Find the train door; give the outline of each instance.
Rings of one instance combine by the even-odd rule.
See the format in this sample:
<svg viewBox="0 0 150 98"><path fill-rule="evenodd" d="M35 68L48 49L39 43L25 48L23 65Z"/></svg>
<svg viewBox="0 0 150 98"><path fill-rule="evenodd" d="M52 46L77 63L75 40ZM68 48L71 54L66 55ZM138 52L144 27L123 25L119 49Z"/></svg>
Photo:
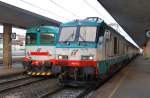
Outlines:
<svg viewBox="0 0 150 98"><path fill-rule="evenodd" d="M110 55L110 42L111 32L110 31L106 29L105 31L104 38L104 51L105 55L104 53L105 57L104 55L105 59L109 59Z"/></svg>
<svg viewBox="0 0 150 98"><path fill-rule="evenodd" d="M97 53L98 51L97 56L98 61L101 60L105 59L103 57L103 36L100 36L98 39L97 48Z"/></svg>

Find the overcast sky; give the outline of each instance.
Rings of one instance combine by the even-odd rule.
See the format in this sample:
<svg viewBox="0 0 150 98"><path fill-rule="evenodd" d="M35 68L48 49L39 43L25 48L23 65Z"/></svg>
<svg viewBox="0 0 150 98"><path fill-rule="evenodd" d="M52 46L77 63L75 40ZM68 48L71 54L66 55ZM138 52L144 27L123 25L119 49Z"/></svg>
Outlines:
<svg viewBox="0 0 150 98"><path fill-rule="evenodd" d="M16 6L33 12L47 17L50 18L63 22L72 21L70 20L79 19L83 19L87 17L99 17L103 19L107 24L117 24L117 23L105 9L99 4L97 0L0 0L2 1ZM117 29L125 38L135 45L136 45L135 43L121 27L117 25L113 25L113 28ZM25 34L25 30L21 30L17 31L16 29L13 29L15 33L24 32ZM0 26L0 31L2 30Z"/></svg>

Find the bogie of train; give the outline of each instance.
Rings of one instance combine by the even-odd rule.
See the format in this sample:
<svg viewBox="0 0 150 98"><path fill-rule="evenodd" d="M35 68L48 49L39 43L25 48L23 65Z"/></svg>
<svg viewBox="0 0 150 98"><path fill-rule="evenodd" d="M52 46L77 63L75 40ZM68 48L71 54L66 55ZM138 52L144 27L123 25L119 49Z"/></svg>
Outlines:
<svg viewBox="0 0 150 98"><path fill-rule="evenodd" d="M94 80L104 80L106 79L119 69L132 58L137 54L138 50L137 48L130 43L123 37L113 29L104 23L104 21L96 17L92 17L84 20L76 21L65 23L60 26L60 31L58 41L56 47L56 56L55 65L58 65L62 67L62 73L59 78L61 83L69 84L76 83L91 83L96 81Z"/></svg>
<svg viewBox="0 0 150 98"><path fill-rule="evenodd" d="M25 47L26 51L26 55L23 59L23 65L27 70L29 75L42 75L42 76L46 75L50 75L54 73L56 74L60 72L57 71L60 70L56 67L58 66L53 66L53 62L55 59L55 54L56 56L55 50L56 42L58 34L59 29L58 27L48 26L37 26L39 27L34 27L27 29L26 38L26 45Z"/></svg>

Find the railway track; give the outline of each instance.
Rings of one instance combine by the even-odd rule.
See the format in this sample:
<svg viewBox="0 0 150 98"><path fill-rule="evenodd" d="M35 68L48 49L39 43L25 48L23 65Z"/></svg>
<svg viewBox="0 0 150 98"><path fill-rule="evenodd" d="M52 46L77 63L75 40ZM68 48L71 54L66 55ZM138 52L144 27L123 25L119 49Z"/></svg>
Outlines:
<svg viewBox="0 0 150 98"><path fill-rule="evenodd" d="M100 85L99 83L97 84L88 86L87 88L83 90L80 94L75 97L76 98L82 98L86 97L87 98L88 95L97 89Z"/></svg>
<svg viewBox="0 0 150 98"><path fill-rule="evenodd" d="M81 89L77 88L79 89L75 88L61 87L58 88L51 92L47 92L44 94L43 94L37 98L77 98L74 96L78 96L81 91L82 93L83 89L79 88Z"/></svg>
<svg viewBox="0 0 150 98"><path fill-rule="evenodd" d="M56 88L54 91L50 92L47 92L39 96L38 98L46 98L55 94L65 89L65 87L58 87L60 88Z"/></svg>
<svg viewBox="0 0 150 98"><path fill-rule="evenodd" d="M6 92L10 92L8 91L19 87L28 85L34 83L44 80L46 79L42 78L36 78L28 76L24 76L19 78L7 80L0 82L0 93Z"/></svg>
<svg viewBox="0 0 150 98"><path fill-rule="evenodd" d="M58 82L56 78L45 78L44 80L32 83L28 85L22 86L20 86L11 90L12 89L8 90L4 91L5 92L0 93L0 98L36 98L44 93L48 91L54 91L52 90L58 87L59 87L58 84Z"/></svg>
<svg viewBox="0 0 150 98"><path fill-rule="evenodd" d="M89 95L89 92L90 94L93 90L94 91L100 86L99 83L98 84L92 85L90 85L86 87L60 87L51 92L47 92L38 97L39 98L84 98L84 97ZM88 98L87 96L86 98Z"/></svg>
<svg viewBox="0 0 150 98"><path fill-rule="evenodd" d="M21 92L22 92L23 96L20 97L25 98L26 98L25 95L29 97L30 98L62 98L83 98L93 91L97 88L98 84L97 84L90 86L91 85L84 87L75 87L61 86L54 82L58 79L49 79L43 78L37 77L39 78L33 77L32 77L25 75L21 75L19 76L13 76L13 78L5 79L1 81L0 82L0 96L2 93L5 97L8 94L13 95L13 91L17 93L16 89L17 90ZM30 88L34 90L30 90L35 92L27 93L29 92L23 92ZM85 98L89 98L91 97L87 97ZM44 85L41 85L42 83ZM40 82L41 84L39 84ZM38 89L37 87L38 85ZM45 81L42 81L43 80ZM33 85L30 85L31 84ZM34 85L35 84L37 85ZM21 87L23 88L20 88Z"/></svg>
<svg viewBox="0 0 150 98"><path fill-rule="evenodd" d="M83 98L96 89L97 86L95 85L84 87L76 87L60 86L54 81L58 79L51 79L41 78L39 77L37 78L24 75L23 76L16 78L14 78L0 82L0 94L2 97L5 96L12 96L16 94L20 96L22 98L26 98L28 95L28 98ZM91 97L87 97L85 98L89 98ZM29 89L29 93L28 91ZM45 81L42 81L43 80ZM33 85L30 85L31 84ZM19 95L20 94L22 95Z"/></svg>
<svg viewBox="0 0 150 98"><path fill-rule="evenodd" d="M27 75L15 75L15 76L7 78L2 79L4 78L2 78L0 81L0 85L12 82L16 82L14 81L25 79L31 77Z"/></svg>

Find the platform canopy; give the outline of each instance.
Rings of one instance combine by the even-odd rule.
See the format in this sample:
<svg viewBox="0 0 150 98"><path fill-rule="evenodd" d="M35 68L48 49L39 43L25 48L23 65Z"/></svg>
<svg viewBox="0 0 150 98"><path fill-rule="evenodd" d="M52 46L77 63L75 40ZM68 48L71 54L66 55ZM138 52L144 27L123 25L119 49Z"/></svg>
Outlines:
<svg viewBox="0 0 150 98"><path fill-rule="evenodd" d="M114 18L122 27L135 41L138 45L142 47L146 42L146 39L145 34L146 30L150 30L150 4L150 0L98 0L100 4L104 5L103 6Z"/></svg>
<svg viewBox="0 0 150 98"><path fill-rule="evenodd" d="M59 26L60 22L46 17L42 16L26 10L16 7L12 5L10 5L6 3L0 1L0 24L5 24L3 23L12 24L12 25L20 28L24 28L25 29L32 26L41 25L48 25Z"/></svg>

